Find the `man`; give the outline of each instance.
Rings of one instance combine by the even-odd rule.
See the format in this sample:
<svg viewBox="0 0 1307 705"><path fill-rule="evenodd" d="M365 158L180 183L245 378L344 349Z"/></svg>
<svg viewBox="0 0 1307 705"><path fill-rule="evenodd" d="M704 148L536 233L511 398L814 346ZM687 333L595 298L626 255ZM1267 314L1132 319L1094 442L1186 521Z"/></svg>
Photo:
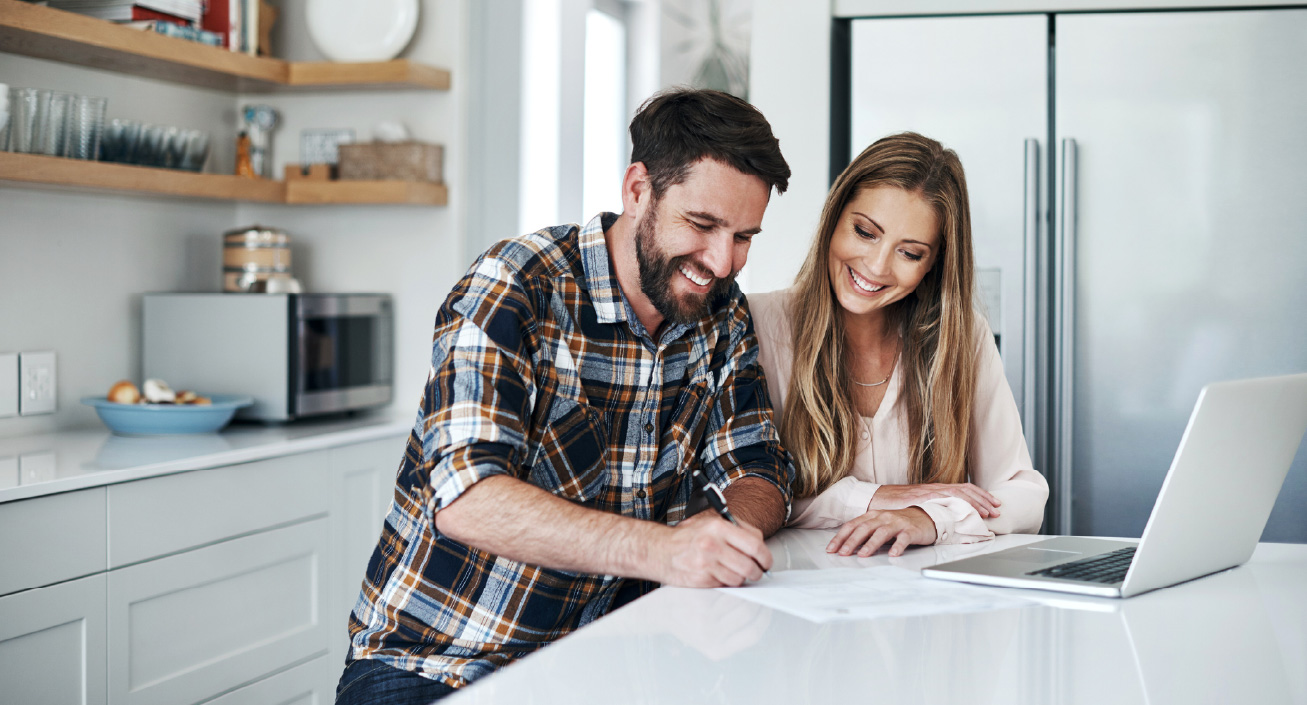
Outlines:
<svg viewBox="0 0 1307 705"><path fill-rule="evenodd" d="M395 498L350 621L351 651L337 691L337 704L429 702L561 637L661 583L694 587L737 586L772 566L763 538L779 529L788 515L793 467L778 441L747 308L734 280L759 229L772 187L783 193L790 173L767 122L755 108L722 92L679 90L654 96L631 122L632 160L622 183L623 214L601 214L584 227L560 226L498 243L482 256L449 295L437 318L432 364L423 403L398 474ZM738 527L708 511L686 518L696 466L724 490Z"/></svg>

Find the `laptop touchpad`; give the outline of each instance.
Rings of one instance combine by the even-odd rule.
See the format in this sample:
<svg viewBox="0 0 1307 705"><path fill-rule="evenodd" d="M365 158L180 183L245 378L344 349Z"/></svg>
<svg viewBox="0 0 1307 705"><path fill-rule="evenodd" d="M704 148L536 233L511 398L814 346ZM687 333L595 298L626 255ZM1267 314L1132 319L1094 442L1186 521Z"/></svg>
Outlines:
<svg viewBox="0 0 1307 705"><path fill-rule="evenodd" d="M1025 548L1018 548L1003 551L993 554L989 557L1031 563L1048 563L1072 560L1084 554L1082 552L1051 549Z"/></svg>

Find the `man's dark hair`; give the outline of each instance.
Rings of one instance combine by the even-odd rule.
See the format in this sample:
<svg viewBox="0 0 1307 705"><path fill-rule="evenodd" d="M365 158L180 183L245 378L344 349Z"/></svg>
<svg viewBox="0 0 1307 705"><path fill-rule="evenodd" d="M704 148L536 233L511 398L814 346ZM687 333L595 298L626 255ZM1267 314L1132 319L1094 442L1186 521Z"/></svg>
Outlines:
<svg viewBox="0 0 1307 705"><path fill-rule="evenodd" d="M784 194L791 173L767 120L755 107L736 97L716 90L677 88L655 94L640 107L630 125L632 148L631 163L643 162L650 178L654 197L659 199L668 187L684 181L692 165L703 157L710 157L746 174L759 177L770 187Z"/></svg>

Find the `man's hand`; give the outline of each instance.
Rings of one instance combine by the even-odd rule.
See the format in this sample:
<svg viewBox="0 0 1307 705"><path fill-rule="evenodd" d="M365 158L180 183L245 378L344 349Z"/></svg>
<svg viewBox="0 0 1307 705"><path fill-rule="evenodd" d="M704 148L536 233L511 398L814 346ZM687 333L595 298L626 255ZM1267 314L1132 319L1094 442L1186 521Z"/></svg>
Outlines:
<svg viewBox="0 0 1307 705"><path fill-rule="evenodd" d="M937 536L936 529L928 514L917 506L899 510L872 510L843 524L826 548L827 552L847 556L856 550L858 555L863 557L870 556L888 542L894 541L888 553L892 557L900 556L908 546L913 544L924 545L933 544Z"/></svg>
<svg viewBox="0 0 1307 705"><path fill-rule="evenodd" d="M668 585L702 588L721 587L738 587L748 580L760 580L763 571L770 569L773 559L760 531L745 523L737 527L709 511L704 511L682 522L662 535L658 544L650 549L653 579Z"/></svg>
<svg viewBox="0 0 1307 705"><path fill-rule="evenodd" d="M925 500L948 497L960 498L971 504L982 518L998 517L1000 513L997 507L1002 504L994 495L971 483L931 483L927 484L893 485L882 485L876 490L868 507L869 510L905 509Z"/></svg>

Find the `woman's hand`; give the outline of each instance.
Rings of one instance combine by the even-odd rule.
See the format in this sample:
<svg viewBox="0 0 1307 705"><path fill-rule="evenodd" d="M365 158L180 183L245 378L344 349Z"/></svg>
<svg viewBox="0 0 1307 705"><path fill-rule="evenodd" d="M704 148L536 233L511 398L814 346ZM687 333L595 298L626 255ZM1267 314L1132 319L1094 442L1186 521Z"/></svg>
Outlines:
<svg viewBox="0 0 1307 705"><path fill-rule="evenodd" d="M929 545L935 542L937 534L933 521L919 506L895 510L872 510L843 524L826 548L827 552L847 556L856 551L859 556L870 556L888 542L894 541L888 553L892 557L900 556L909 545Z"/></svg>
<svg viewBox="0 0 1307 705"><path fill-rule="evenodd" d="M950 484L946 483L927 484L897 485L881 485L874 494L868 506L868 510L878 510L903 509L929 499L952 497L963 499L973 506L982 518L998 517L1000 513L997 507L1002 504L997 498L983 489L971 483Z"/></svg>

